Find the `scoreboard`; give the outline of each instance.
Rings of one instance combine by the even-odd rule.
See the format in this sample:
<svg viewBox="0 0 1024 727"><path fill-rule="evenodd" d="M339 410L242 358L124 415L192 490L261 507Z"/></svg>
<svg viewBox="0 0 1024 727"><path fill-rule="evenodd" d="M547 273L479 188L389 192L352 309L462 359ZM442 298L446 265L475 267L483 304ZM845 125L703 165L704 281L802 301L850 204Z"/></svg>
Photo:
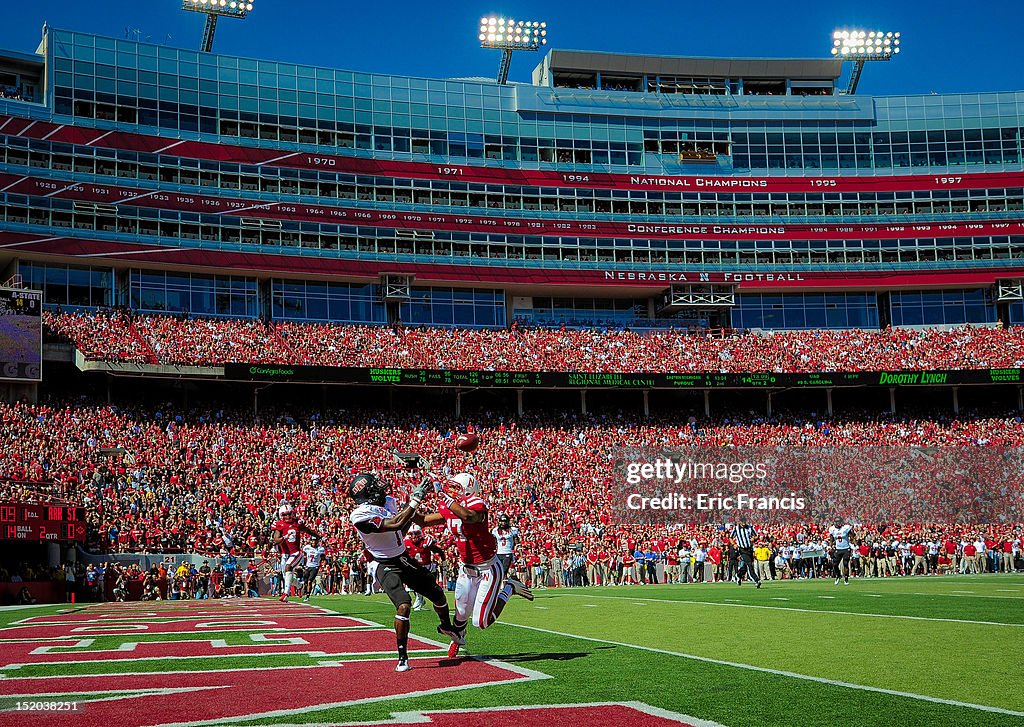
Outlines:
<svg viewBox="0 0 1024 727"><path fill-rule="evenodd" d="M42 366L42 292L19 289L0 288L0 380L40 381Z"/></svg>
<svg viewBox="0 0 1024 727"><path fill-rule="evenodd" d="M225 379L234 380L316 382L452 387L604 389L765 389L904 386L949 386L975 384L1024 384L1024 368L999 369L780 373L710 373L706 372L648 373L511 372L507 371L337 367L298 365L254 365L224 364Z"/></svg>
<svg viewBox="0 0 1024 727"><path fill-rule="evenodd" d="M76 506L47 504L28 504L9 502L0 502L0 540L35 542L53 541L60 542L86 542L86 533L85 508Z"/></svg>

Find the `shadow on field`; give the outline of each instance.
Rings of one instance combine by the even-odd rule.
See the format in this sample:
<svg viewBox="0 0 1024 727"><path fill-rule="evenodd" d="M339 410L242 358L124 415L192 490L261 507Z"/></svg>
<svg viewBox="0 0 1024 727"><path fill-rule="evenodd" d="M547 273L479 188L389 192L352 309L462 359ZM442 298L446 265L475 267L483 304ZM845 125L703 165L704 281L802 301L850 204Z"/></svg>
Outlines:
<svg viewBox="0 0 1024 727"><path fill-rule="evenodd" d="M502 661L512 663L521 663L539 661L568 661L589 656L587 652L554 652L552 653L525 653L505 655L495 657Z"/></svg>

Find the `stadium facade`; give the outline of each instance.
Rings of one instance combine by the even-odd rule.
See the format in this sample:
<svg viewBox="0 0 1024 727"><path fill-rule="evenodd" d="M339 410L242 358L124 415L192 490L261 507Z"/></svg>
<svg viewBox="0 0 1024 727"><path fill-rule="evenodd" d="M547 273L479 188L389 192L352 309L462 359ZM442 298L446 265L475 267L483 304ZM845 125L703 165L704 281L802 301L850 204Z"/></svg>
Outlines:
<svg viewBox="0 0 1024 727"><path fill-rule="evenodd" d="M718 60L549 51L528 83L504 85L481 79L438 80L345 71L225 56L46 28L37 53L0 52L0 273L43 291L48 306L129 306L137 310L283 319L502 326L518 319L785 328L1024 322L1021 281L1024 276L1024 92L875 97L842 93L840 60Z"/></svg>

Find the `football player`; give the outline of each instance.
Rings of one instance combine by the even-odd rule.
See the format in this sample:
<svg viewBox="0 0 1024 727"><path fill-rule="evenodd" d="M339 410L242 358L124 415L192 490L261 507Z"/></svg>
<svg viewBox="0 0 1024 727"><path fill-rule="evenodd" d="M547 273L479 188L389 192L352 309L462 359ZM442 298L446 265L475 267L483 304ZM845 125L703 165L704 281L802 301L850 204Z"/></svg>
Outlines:
<svg viewBox="0 0 1024 727"><path fill-rule="evenodd" d="M349 493L357 505L350 515L350 521L355 527L369 556L377 563L376 578L396 608L395 625L398 656L397 672L405 672L411 668L407 653L410 614L412 601L406 587L431 601L439 620L438 633L445 635L454 643L462 638L451 622L448 603L445 595L432 574L414 561L407 551L403 536L430 487L429 478L414 488L408 503L400 512L394 499L388 495L388 485L373 473L361 473L354 478Z"/></svg>
<svg viewBox="0 0 1024 727"><path fill-rule="evenodd" d="M409 528L405 543L407 551L412 558L437 578L438 570L438 562L434 559L444 560L444 550L440 548L432 538L426 538L420 526L414 525ZM417 611L423 608L425 601L422 595L416 592L412 610Z"/></svg>
<svg viewBox="0 0 1024 727"><path fill-rule="evenodd" d="M281 566L284 584L282 594L278 597L281 602L287 603L295 570L301 563L304 556L300 541L301 533L304 532L314 538L319 537L316 533L305 526L297 517L291 504L287 502L282 502L279 508L279 519L273 527L272 538L281 555Z"/></svg>
<svg viewBox="0 0 1024 727"><path fill-rule="evenodd" d="M497 542L497 556L503 567L505 573L508 573L514 558L514 554L515 548L518 543L518 530L510 525L510 517L506 514L501 514L498 519L498 524L496 528L491 531L495 537Z"/></svg>
<svg viewBox="0 0 1024 727"><path fill-rule="evenodd" d="M836 518L833 526L829 527L829 534L834 540L835 545L834 556L834 567L835 585L839 585L841 577L845 580L845 584L849 585L851 554L851 532L854 526L844 523L842 518Z"/></svg>
<svg viewBox="0 0 1024 727"><path fill-rule="evenodd" d="M308 602L313 591L322 561L326 556L326 551L325 546L321 545L319 537L314 536L311 543L303 548L305 566L303 590L303 601Z"/></svg>
<svg viewBox="0 0 1024 727"><path fill-rule="evenodd" d="M455 537L461 563L456 588L456 617L454 625L459 637L449 646L449 658L454 658L463 642L467 625L470 619L475 627L485 629L495 622L511 595L518 595L530 601L534 598L532 591L523 583L507 574L496 554L497 542L488 525L488 508L480 493L477 478L468 473L461 473L452 477L449 484L456 494L449 494L442 482L435 482L434 487L440 499L439 511L416 518L422 527L444 525Z"/></svg>

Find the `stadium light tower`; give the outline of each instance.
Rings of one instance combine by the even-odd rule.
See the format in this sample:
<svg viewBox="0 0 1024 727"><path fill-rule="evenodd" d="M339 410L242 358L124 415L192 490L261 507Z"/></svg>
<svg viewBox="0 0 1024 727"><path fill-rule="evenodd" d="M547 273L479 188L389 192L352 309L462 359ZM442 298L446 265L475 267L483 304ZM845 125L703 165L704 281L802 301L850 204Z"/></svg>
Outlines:
<svg viewBox="0 0 1024 727"><path fill-rule="evenodd" d="M182 0L182 9L203 13L207 16L200 48L204 52L210 52L212 48L217 22L220 16L243 19L253 10L253 3L249 0L242 1L236 0Z"/></svg>
<svg viewBox="0 0 1024 727"><path fill-rule="evenodd" d="M506 84L513 51L518 50L536 51L547 42L546 22L530 21L519 21L508 18L490 16L482 18L479 27L479 38L482 48L501 49L502 53L496 82L501 85Z"/></svg>
<svg viewBox="0 0 1024 727"><path fill-rule="evenodd" d="M900 53L901 34L897 32L867 31L860 30L835 30L832 35L832 43L831 54L841 60L850 60L855 62L846 92L849 96L855 93L865 63L869 61L887 61Z"/></svg>

